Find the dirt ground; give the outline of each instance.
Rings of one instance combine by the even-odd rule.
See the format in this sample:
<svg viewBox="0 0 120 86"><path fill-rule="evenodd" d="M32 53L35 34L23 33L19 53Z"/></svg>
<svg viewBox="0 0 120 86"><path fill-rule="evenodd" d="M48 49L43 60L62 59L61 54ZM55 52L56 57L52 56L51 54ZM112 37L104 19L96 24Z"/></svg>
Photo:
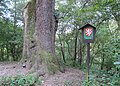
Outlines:
<svg viewBox="0 0 120 86"><path fill-rule="evenodd" d="M66 68L65 71L65 73L62 73L60 72L56 74L49 76L43 81L42 80L42 85L40 86L82 86L81 84L84 79L85 79L85 76L83 72L77 69L70 68ZM2 62L1 64L0 62L0 77L5 76L14 76L18 74L24 74L22 75L29 73L29 69L28 71L27 69L22 67L23 66L18 66L18 65L15 61L15 63Z"/></svg>
<svg viewBox="0 0 120 86"><path fill-rule="evenodd" d="M28 73L29 70L26 69L21 66L22 67L18 66L17 62L12 63L8 62L0 62L0 77L5 76L14 76L18 74L23 74L23 75Z"/></svg>
<svg viewBox="0 0 120 86"><path fill-rule="evenodd" d="M54 75L49 76L47 80L45 80L45 82L40 86L83 86L81 85L85 78L85 76L83 72L79 70L71 68L66 68L65 71L65 73L58 73Z"/></svg>

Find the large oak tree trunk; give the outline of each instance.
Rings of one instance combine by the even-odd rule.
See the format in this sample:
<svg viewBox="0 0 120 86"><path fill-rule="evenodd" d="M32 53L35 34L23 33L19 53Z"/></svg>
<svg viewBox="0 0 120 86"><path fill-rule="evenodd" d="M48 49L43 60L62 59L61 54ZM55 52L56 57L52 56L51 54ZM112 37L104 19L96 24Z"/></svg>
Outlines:
<svg viewBox="0 0 120 86"><path fill-rule="evenodd" d="M54 54L55 49L54 42L53 43L54 35L53 37L54 32L53 27L54 29L53 25L54 21L53 23L53 0L37 0L36 5L36 30L37 38L37 42L40 48L38 49L42 50L41 49L47 52L48 53Z"/></svg>
<svg viewBox="0 0 120 86"><path fill-rule="evenodd" d="M47 73L55 73L58 69L58 63L55 57L55 35L57 28L57 24L56 19L54 15L54 7L55 1L53 0L32 0L32 2L29 2L27 6L24 9L24 15L25 25L24 42L23 55L23 59L22 61L23 63L26 62L26 64L29 64L29 67L27 67L33 71L37 71L39 73L37 74L43 75Z"/></svg>

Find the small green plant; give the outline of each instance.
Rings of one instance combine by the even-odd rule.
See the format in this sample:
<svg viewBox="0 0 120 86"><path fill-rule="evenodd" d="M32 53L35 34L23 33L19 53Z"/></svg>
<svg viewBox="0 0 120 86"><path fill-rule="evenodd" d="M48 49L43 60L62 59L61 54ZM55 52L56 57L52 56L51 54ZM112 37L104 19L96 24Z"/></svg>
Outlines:
<svg viewBox="0 0 120 86"><path fill-rule="evenodd" d="M100 86L97 81L95 77L96 76L90 75L89 77L89 81L85 80L82 84L82 86Z"/></svg>
<svg viewBox="0 0 120 86"><path fill-rule="evenodd" d="M68 80L64 82L64 86L81 86L82 82L81 80Z"/></svg>
<svg viewBox="0 0 120 86"><path fill-rule="evenodd" d="M1 77L0 80L0 86L35 86L35 84L41 84L42 80L41 79L36 77L37 76L29 75L18 75L15 77Z"/></svg>

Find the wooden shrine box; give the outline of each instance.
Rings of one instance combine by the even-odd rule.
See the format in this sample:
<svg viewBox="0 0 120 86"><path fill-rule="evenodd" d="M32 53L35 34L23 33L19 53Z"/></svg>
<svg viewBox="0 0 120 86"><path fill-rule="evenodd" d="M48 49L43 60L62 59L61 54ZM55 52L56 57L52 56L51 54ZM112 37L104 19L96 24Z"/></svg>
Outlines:
<svg viewBox="0 0 120 86"><path fill-rule="evenodd" d="M79 30L82 30L82 38L84 43L94 43L96 31L96 27L93 26L89 24L86 24L86 25L80 28Z"/></svg>

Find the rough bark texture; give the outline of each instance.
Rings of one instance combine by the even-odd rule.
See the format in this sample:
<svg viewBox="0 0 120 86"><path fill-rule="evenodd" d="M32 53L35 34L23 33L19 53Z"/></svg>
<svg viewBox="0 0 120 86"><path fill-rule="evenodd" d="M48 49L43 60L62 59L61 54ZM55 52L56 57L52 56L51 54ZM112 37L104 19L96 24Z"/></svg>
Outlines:
<svg viewBox="0 0 120 86"><path fill-rule="evenodd" d="M55 51L53 50L54 48L52 41L52 33L53 35L52 30L53 32L52 27L52 14L53 16L52 11L52 0L37 0L36 5L37 5L36 8L36 31L38 40L37 41L41 49L47 52L52 53Z"/></svg>
<svg viewBox="0 0 120 86"><path fill-rule="evenodd" d="M24 19L25 23L24 40L23 57L23 61L22 59L23 64L25 61L29 69L31 69L32 71L36 71L40 74L38 75L43 75L47 73L56 73L54 72L58 70L58 63L55 57L55 35L57 28L57 23L58 23L55 16L54 15L54 7L55 1L53 0L32 0L32 1L28 3L28 4L24 9Z"/></svg>
<svg viewBox="0 0 120 86"><path fill-rule="evenodd" d="M29 38L28 34L29 36L28 32L29 30L29 26L27 22L28 22L28 10L27 5L24 9L23 15L24 19L24 28L25 26L24 33L24 42L23 46L24 44L23 49L23 57L27 57L25 58L29 57L29 47L28 49L29 43L28 44L29 41L28 36Z"/></svg>
<svg viewBox="0 0 120 86"><path fill-rule="evenodd" d="M31 68L31 64L32 66L33 62L32 63L33 59L31 58L34 58L37 50L36 47L36 42L35 37L36 39L35 34L35 0L31 1L33 2L30 2L25 6L23 14L24 20L24 27L25 25L24 34L24 42L23 46L24 44L23 49L23 56L22 63L26 64L28 68Z"/></svg>

